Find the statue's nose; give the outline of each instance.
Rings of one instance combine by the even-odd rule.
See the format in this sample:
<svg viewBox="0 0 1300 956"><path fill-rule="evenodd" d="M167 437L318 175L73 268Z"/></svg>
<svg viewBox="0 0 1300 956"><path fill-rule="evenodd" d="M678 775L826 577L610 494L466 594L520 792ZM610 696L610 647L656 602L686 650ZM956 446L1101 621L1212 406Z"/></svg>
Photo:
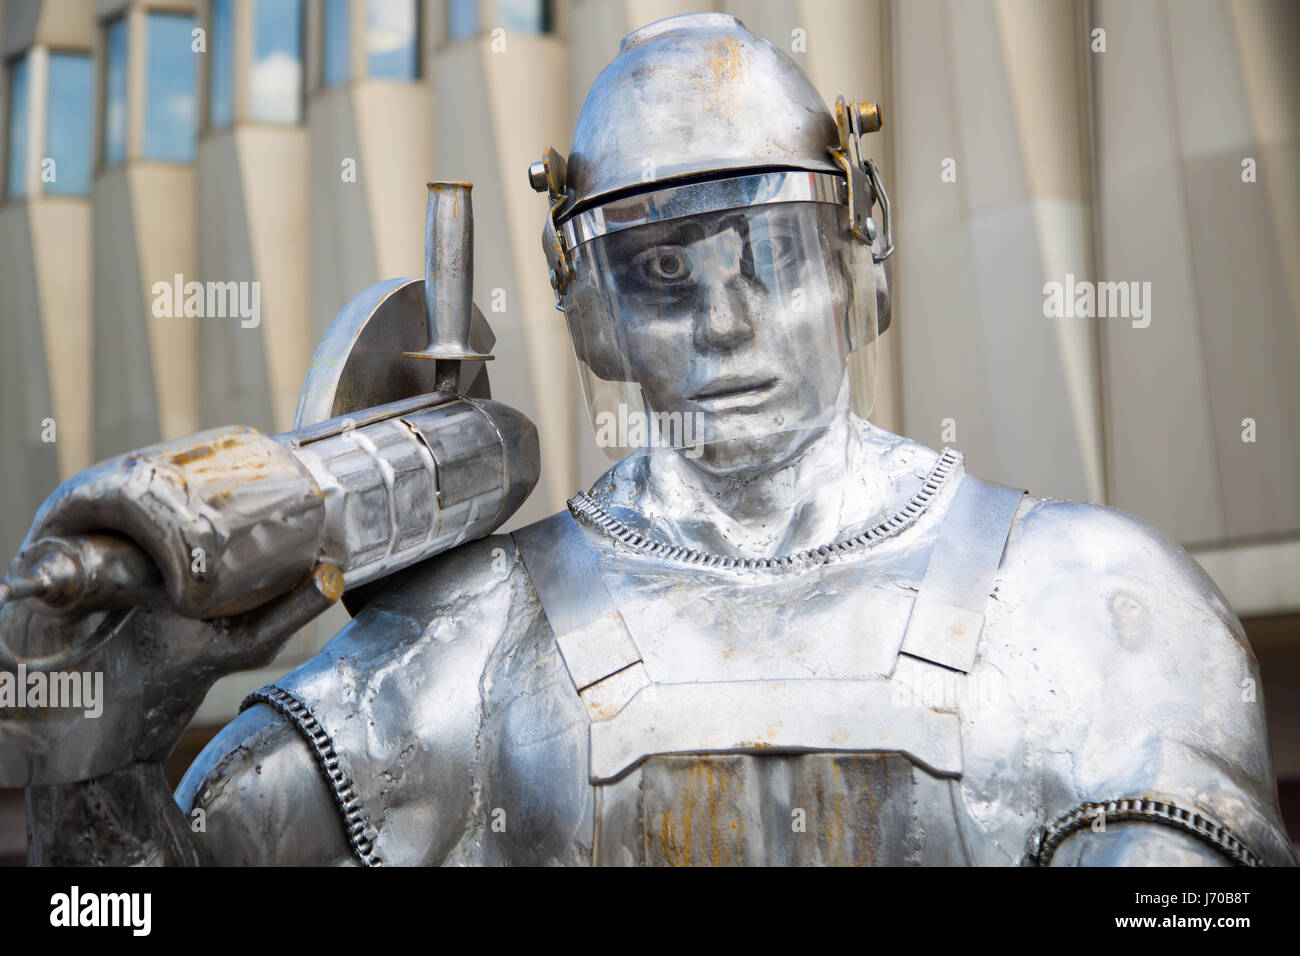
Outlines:
<svg viewBox="0 0 1300 956"><path fill-rule="evenodd" d="M695 325L696 347L703 349L723 349L732 348L751 337L753 329L744 296L736 283L719 280L707 284L701 303L701 312Z"/></svg>

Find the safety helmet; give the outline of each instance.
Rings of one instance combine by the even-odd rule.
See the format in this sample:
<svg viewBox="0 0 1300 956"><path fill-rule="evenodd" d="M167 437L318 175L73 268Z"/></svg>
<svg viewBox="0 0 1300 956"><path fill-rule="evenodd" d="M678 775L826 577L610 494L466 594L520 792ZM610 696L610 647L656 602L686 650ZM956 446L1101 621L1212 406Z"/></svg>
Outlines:
<svg viewBox="0 0 1300 956"><path fill-rule="evenodd" d="M679 292L663 292L690 269L742 278L780 296L783 310L814 289L783 265L818 261L826 275L813 285L840 301L840 333L845 353L871 346L888 324L888 309L877 309L875 267L892 253L889 203L874 163L864 157L864 137L882 126L879 106L838 99L833 114L803 72L785 53L728 14L700 13L662 19L625 36L615 59L599 74L580 112L567 160L551 147L528 170L533 188L550 196L542 238L558 308L566 314L593 419L610 405L611 386L623 406L631 402L624 387L635 376L621 332L626 324L683 308ZM625 273L636 264L636 236L657 234L687 222L696 226L687 244L674 238L651 266L658 281L652 303L645 288L630 289ZM871 214L874 203L881 206L881 229Z"/></svg>

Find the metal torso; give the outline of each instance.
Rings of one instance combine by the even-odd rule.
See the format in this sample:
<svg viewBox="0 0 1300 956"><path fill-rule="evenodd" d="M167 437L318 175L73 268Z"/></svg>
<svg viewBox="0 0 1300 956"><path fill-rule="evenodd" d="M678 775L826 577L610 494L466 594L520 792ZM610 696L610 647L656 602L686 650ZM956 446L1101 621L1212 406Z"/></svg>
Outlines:
<svg viewBox="0 0 1300 956"><path fill-rule="evenodd" d="M1236 704L1240 680L1258 674L1229 608L1184 552L1127 515L1090 505L1023 498L986 604L977 649L966 672L927 661L949 651L913 646L908 621L963 477L959 461L921 507L880 516L884 531L828 560L776 568L691 560L581 508L571 526L583 535L600 573L569 569L575 593L605 586L634 646L606 653L605 665L583 661L583 640L558 643L515 535L475 542L402 573L314 660L259 698L296 722L318 754L364 862L483 864L837 863L1017 865L1033 859L1035 835L1084 803L1144 796L1210 815L1275 863L1293 859L1274 808L1257 781L1271 779L1261 707ZM908 504L923 487L939 454L894 438L902 453L881 461Z"/></svg>
<svg viewBox="0 0 1300 956"><path fill-rule="evenodd" d="M915 698L914 689L929 693L942 668L900 655L900 645L937 529L963 473L955 455L927 494L922 489L938 457L931 451L900 484L922 502L903 522L830 562L783 568L703 567L638 551L586 519L577 523L633 639L651 685L593 740L591 712L578 692L524 565L516 553L504 575L488 569L461 584L466 593L496 604L487 613L508 618L511 635L459 639L471 621L443 621L418 634L407 621L378 662L346 632L327 649L324 661L281 682L327 731L367 814L363 845L385 862L514 863L971 863L954 794L964 766L956 701ZM450 807L463 807L464 824L429 846L413 836L420 824L447 831ZM664 713L677 716L676 739L636 748ZM726 742L726 753L692 753L708 733L755 738ZM485 564L504 563L506 548L480 542ZM952 689L984 680L950 671ZM471 801L448 799L449 791L464 789L469 776ZM383 726L397 735L377 748L376 728ZM369 729L352 709L370 701ZM398 715L419 712L410 729L399 728ZM431 750L463 738L470 743L435 755ZM435 808L412 792L427 786ZM478 721L476 734L448 731ZM364 612L351 630L373 625ZM408 752L430 755L424 769ZM449 650L459 673L447 673Z"/></svg>
<svg viewBox="0 0 1300 956"><path fill-rule="evenodd" d="M548 719L556 701L532 698L506 704L513 726L534 728L537 738L589 736L586 782L593 786L591 861L599 865L782 864L957 864L970 861L954 800L962 768L960 719L954 702L917 700L912 685L931 665L909 658L896 682L902 639L940 518L962 478L958 455L939 458L929 476L915 475L916 492L899 511L872 526L872 536L833 555L810 554L789 562L714 561L682 551L659 553L587 497L578 508L580 533L594 554L623 637L601 636L606 617L559 638L560 655L581 692L592 725L566 711L564 732ZM530 771L513 745L505 749L495 781L505 804L550 809L557 781ZM582 547L562 538L525 541L525 560L538 578L526 549L542 555L551 546ZM600 643L623 642L600 666ZM516 849L529 855L534 834L530 827Z"/></svg>

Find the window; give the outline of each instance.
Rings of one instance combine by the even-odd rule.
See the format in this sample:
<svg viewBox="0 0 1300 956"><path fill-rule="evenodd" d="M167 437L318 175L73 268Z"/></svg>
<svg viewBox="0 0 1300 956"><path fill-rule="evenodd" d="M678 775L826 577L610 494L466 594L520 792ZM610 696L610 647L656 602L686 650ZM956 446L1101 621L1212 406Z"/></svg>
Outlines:
<svg viewBox="0 0 1300 956"><path fill-rule="evenodd" d="M62 195L88 195L90 190L92 130L92 63L89 54L65 52L51 52L49 59L46 139L44 155L54 161L54 178L44 184L46 193Z"/></svg>
<svg viewBox="0 0 1300 956"><path fill-rule="evenodd" d="M416 0L368 0L367 45L368 72L371 77L402 80L416 79L419 75L419 36Z"/></svg>
<svg viewBox="0 0 1300 956"><path fill-rule="evenodd" d="M255 9L254 44L250 82L250 117L257 122L294 124L302 120L302 32L303 12L301 0L257 0Z"/></svg>
<svg viewBox="0 0 1300 956"><path fill-rule="evenodd" d="M547 0L496 0L496 9L499 25L509 33L548 34L552 31L551 14L551 3Z"/></svg>
<svg viewBox="0 0 1300 956"><path fill-rule="evenodd" d="M6 194L11 198L23 197L27 194L28 112L28 84L29 68L28 59L25 55L9 64L9 89L7 147Z"/></svg>
<svg viewBox="0 0 1300 956"><path fill-rule="evenodd" d="M322 36L322 85L329 86L345 82L349 74L349 50L348 35L349 29L348 0L325 0Z"/></svg>
<svg viewBox="0 0 1300 956"><path fill-rule="evenodd" d="M195 154L196 114L196 58L191 46L195 20L187 15L151 12L146 16L148 26L145 104L144 153L148 159L181 162L193 161Z"/></svg>
<svg viewBox="0 0 1300 956"><path fill-rule="evenodd" d="M478 31L477 0L449 0L448 7L447 38L449 42L460 40L475 35Z"/></svg>
<svg viewBox="0 0 1300 956"><path fill-rule="evenodd" d="M209 50L208 127L220 128L233 122L233 82L235 47L233 0L212 0L209 36Z"/></svg>
<svg viewBox="0 0 1300 956"><path fill-rule="evenodd" d="M102 150L103 162L107 165L122 163L125 158L126 120L126 90L127 24L123 17L108 22L105 33L105 76L103 100L103 139Z"/></svg>

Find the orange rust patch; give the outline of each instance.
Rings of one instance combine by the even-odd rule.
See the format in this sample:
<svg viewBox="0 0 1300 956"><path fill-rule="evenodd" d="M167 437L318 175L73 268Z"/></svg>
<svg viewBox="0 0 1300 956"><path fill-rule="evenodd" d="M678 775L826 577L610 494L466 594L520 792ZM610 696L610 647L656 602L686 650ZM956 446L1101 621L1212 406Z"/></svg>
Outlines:
<svg viewBox="0 0 1300 956"><path fill-rule="evenodd" d="M325 562L320 562L313 571L316 586L320 594L331 602L338 601L344 589L344 580L343 575L337 567Z"/></svg>
<svg viewBox="0 0 1300 956"><path fill-rule="evenodd" d="M739 41L732 37L722 37L708 44L708 64L713 73L717 83L724 84L739 78L744 65L743 51Z"/></svg>
<svg viewBox="0 0 1300 956"><path fill-rule="evenodd" d="M186 450L177 454L172 457L173 464L183 467L195 461L210 457L215 454L215 448L210 444L204 444Z"/></svg>

